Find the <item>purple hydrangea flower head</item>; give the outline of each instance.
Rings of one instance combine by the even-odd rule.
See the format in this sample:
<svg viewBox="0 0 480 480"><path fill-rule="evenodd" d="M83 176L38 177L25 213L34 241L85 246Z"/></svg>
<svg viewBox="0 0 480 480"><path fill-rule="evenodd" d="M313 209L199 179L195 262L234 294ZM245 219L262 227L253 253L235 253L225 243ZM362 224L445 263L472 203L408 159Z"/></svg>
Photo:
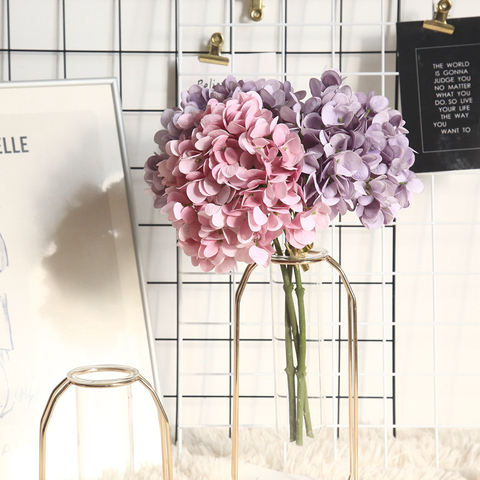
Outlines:
<svg viewBox="0 0 480 480"><path fill-rule="evenodd" d="M310 82L311 97L293 106L288 105L289 113L283 112L282 118L295 119L305 150L303 174L301 179L308 205L312 205L319 199L331 207L331 219L348 211L355 211L363 224L368 228L377 228L382 225L391 223L401 209L409 205L412 195L422 191L423 184L410 169L414 162L414 153L409 144L401 112L390 108L387 97L370 92L366 94L362 92L354 93L350 87L344 84L340 72L334 69L324 71L320 79L312 78Z"/></svg>

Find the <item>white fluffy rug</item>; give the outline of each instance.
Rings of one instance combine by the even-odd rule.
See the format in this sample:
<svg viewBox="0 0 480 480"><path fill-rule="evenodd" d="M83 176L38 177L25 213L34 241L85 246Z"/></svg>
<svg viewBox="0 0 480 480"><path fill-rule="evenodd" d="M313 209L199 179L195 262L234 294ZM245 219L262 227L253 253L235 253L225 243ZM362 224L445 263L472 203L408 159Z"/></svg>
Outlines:
<svg viewBox="0 0 480 480"><path fill-rule="evenodd" d="M480 430L465 429L450 431L440 430L438 446L439 468L435 467L436 444L434 431L419 430L399 431L396 438L388 438L388 467L385 467L385 440L383 432L363 428L360 432L359 451L359 480L480 480ZM347 480L349 475L348 442L347 438L339 438L337 445L338 459L334 459L334 449L331 432L325 431L308 445L303 447L289 446L286 463L284 460L284 444L275 431L258 428L240 430L240 456L239 477L244 479L267 478L261 475L252 475L250 465L323 480ZM230 480L231 443L225 430L205 429L191 429L183 432L183 448L179 458L177 454L177 447L173 446L174 480ZM161 469L157 466L145 466L139 477L146 480L156 480L161 478Z"/></svg>

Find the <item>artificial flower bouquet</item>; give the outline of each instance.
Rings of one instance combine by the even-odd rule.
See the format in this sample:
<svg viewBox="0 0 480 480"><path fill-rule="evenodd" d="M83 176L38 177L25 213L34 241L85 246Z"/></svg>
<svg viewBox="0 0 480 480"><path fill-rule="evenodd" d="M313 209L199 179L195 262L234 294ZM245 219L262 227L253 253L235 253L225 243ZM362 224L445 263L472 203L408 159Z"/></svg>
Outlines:
<svg viewBox="0 0 480 480"><path fill-rule="evenodd" d="M194 85L182 93L181 106L165 110L161 118L163 128L153 138L160 149L145 162L145 179L154 198L154 206L162 209L177 230L178 243L194 264L204 271L228 272L236 268L238 262L268 266L273 254L300 255L312 246L318 229L325 229L336 216L354 210L365 227L376 228L391 223L402 208L408 207L413 193L422 191L423 185L410 168L414 162L414 153L409 144L401 113L389 107L388 98L374 93L354 93L335 68L310 81L311 96L306 99L306 91L294 91L290 83L276 80L238 81L232 76L211 88ZM296 314L301 317L302 306L298 304ZM298 286L301 278L290 280ZM294 437L301 444L300 432Z"/></svg>
<svg viewBox="0 0 480 480"><path fill-rule="evenodd" d="M423 185L410 168L414 162L414 154L408 143L401 113L390 108L387 97L373 94L354 93L348 85L344 85L339 71L332 69L324 72L320 79L312 78L310 82L311 97L304 101L306 92L294 92L290 83L273 80L244 81L229 77L212 88L194 85L182 93L182 106L165 110L161 119L163 127L154 137L160 151L149 158L145 165L145 179L154 197L154 206L162 209L178 232L178 244L203 271L228 272L235 268L238 261L267 266L274 251L273 242L285 232L287 243L300 250L314 241L316 228L326 228L338 214L355 211L366 228L376 228L392 222L399 210L408 206L413 193L422 191Z"/></svg>

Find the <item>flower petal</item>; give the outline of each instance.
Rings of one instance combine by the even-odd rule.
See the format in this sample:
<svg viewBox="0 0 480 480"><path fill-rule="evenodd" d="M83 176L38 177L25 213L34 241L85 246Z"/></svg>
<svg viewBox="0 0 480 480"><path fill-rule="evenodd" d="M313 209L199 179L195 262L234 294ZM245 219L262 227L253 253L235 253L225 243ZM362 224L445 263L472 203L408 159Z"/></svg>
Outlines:
<svg viewBox="0 0 480 480"><path fill-rule="evenodd" d="M265 250L256 246L257 245L252 245L249 249L249 254L252 260L259 265L263 266L267 266L269 262L270 258L270 257L269 253Z"/></svg>

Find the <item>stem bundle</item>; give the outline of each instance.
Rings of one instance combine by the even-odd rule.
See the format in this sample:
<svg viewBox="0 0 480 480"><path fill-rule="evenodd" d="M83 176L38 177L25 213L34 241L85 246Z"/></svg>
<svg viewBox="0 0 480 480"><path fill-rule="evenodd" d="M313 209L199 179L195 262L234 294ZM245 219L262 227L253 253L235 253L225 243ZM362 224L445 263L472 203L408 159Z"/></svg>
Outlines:
<svg viewBox="0 0 480 480"><path fill-rule="evenodd" d="M288 392L290 441L294 441L299 445L303 445L303 423L308 437L313 437L313 433L309 409L306 378L306 350L307 344L305 303L304 299L305 291L302 283L301 272L298 266L288 265L280 265L282 275L285 298L285 338L286 366L285 370L287 377ZM282 256L283 252L277 239L274 243L278 255ZM297 309L295 309L294 290L296 295Z"/></svg>

